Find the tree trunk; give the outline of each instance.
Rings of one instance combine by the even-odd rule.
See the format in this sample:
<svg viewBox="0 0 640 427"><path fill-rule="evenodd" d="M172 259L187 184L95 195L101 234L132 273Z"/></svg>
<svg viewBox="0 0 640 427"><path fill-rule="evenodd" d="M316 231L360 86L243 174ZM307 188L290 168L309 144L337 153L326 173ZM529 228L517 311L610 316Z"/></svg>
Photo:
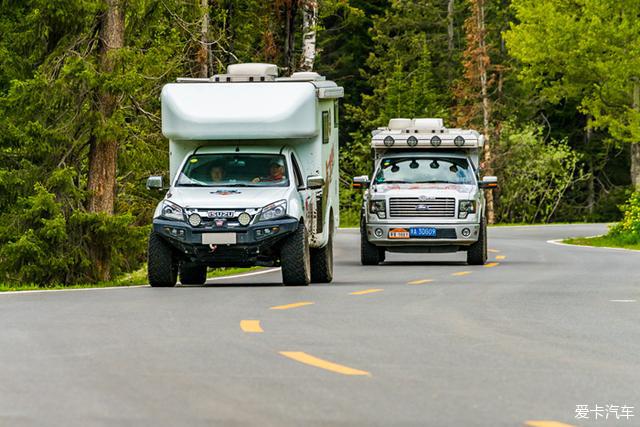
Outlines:
<svg viewBox="0 0 640 427"><path fill-rule="evenodd" d="M483 133L485 139L483 153L483 160L485 173L490 176L493 172L492 167L492 159L490 135L490 121L491 117L490 102L488 91L488 81L487 70L490 60L487 49L485 38L486 33L484 11L484 0L477 0L476 7L477 7L476 14L478 34L478 55L477 59L481 88L482 107L483 117ZM486 200L487 220L489 224L493 224L495 220L493 190L486 190Z"/></svg>
<svg viewBox="0 0 640 427"><path fill-rule="evenodd" d="M300 69L304 71L312 71L314 65L316 53L316 30L317 24L318 4L318 0L305 0L303 4L303 41L302 54L300 66Z"/></svg>
<svg viewBox="0 0 640 427"><path fill-rule="evenodd" d="M448 0L447 15L448 29L447 27L448 37L448 65L447 63L448 71L448 79L450 83L453 77L452 72L453 65L452 63L453 59L454 43L454 0Z"/></svg>
<svg viewBox="0 0 640 427"><path fill-rule="evenodd" d="M630 150L631 154L631 181L635 191L640 191L640 141L631 144ZM633 100L633 108L636 110L640 110L640 83L637 79L634 83Z"/></svg>
<svg viewBox="0 0 640 427"><path fill-rule="evenodd" d="M208 38L209 16L208 0L200 0L201 22L200 43L197 56L198 70L198 77L205 78L209 77L209 62L210 57L209 52Z"/></svg>
<svg viewBox="0 0 640 427"><path fill-rule="evenodd" d="M89 212L96 213L104 213L110 215L114 214L116 186L116 169L118 144L117 139L111 136L95 136L91 138L89 154L88 185L89 194L88 205ZM111 73L114 69L113 52L124 46L124 12L122 8L121 0L107 0L107 9L101 18L99 51L100 71L105 74ZM97 280L108 280L110 275L110 265L109 248L95 247L91 249ZM117 99L114 93L102 90L98 98L99 109L103 123L109 120L117 106Z"/></svg>
<svg viewBox="0 0 640 427"><path fill-rule="evenodd" d="M290 0L285 3L285 34L284 57L284 61L290 75L295 69L294 57L295 39L295 19L298 7L298 0Z"/></svg>

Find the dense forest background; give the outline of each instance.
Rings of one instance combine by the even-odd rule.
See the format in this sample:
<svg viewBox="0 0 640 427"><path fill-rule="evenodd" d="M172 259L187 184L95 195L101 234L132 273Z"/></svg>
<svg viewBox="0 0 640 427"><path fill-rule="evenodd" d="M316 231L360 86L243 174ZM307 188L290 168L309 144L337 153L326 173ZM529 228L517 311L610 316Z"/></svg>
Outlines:
<svg viewBox="0 0 640 427"><path fill-rule="evenodd" d="M168 143L161 135L159 95L162 85L180 76L202 77L224 72L227 64L241 62L266 62L278 64L281 76L302 69L318 71L346 88L341 110L341 167L343 223L357 223L360 195L349 188L350 177L371 172L368 132L393 117L443 117L447 126L473 127L483 133L489 142L482 165L485 174L497 174L501 188L490 195L493 222L608 221L620 219L619 207L640 184L640 97L640 5L637 0L377 0L22 0L0 0L0 282L69 283L106 280L139 267L144 259L148 227L155 204L162 195L145 190L147 176L167 173Z"/></svg>

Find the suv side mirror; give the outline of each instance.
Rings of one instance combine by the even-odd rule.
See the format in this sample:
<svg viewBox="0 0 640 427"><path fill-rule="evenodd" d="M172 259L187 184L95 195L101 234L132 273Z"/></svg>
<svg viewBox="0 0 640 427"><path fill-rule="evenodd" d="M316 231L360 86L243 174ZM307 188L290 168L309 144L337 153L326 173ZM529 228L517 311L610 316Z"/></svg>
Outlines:
<svg viewBox="0 0 640 427"><path fill-rule="evenodd" d="M164 188L163 181L163 177L161 176L150 176L147 180L146 187L147 189L152 190L152 189L157 190L161 190Z"/></svg>
<svg viewBox="0 0 640 427"><path fill-rule="evenodd" d="M363 176L358 176L353 178L352 188L368 188L370 184L369 176L365 175L361 175Z"/></svg>
<svg viewBox="0 0 640 427"><path fill-rule="evenodd" d="M497 188L497 183L498 181L496 176L485 176L479 183L479 187L485 189Z"/></svg>
<svg viewBox="0 0 640 427"><path fill-rule="evenodd" d="M323 177L318 175L312 175L307 177L307 188L312 190L317 189L319 189L323 187L325 183L325 181Z"/></svg>

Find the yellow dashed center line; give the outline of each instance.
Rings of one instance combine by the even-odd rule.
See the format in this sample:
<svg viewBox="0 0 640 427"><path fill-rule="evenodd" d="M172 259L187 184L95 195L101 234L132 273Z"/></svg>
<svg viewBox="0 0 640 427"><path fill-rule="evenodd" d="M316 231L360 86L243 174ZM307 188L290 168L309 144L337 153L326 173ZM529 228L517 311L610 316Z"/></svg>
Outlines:
<svg viewBox="0 0 640 427"><path fill-rule="evenodd" d="M240 325L241 329L245 332L252 333L262 333L263 331L260 324L260 320L241 320Z"/></svg>
<svg viewBox="0 0 640 427"><path fill-rule="evenodd" d="M493 253L498 253L501 251L494 249L488 249L488 252Z"/></svg>
<svg viewBox="0 0 640 427"><path fill-rule="evenodd" d="M270 307L271 310L283 310L301 307L314 304L314 302L305 301L284 305Z"/></svg>
<svg viewBox="0 0 640 427"><path fill-rule="evenodd" d="M497 261L498 260L503 260L507 257L503 255L499 255L495 257Z"/></svg>
<svg viewBox="0 0 640 427"><path fill-rule="evenodd" d="M422 279L420 280L416 280L408 282L409 285L417 285L421 284L430 283L434 281L431 279Z"/></svg>
<svg viewBox="0 0 640 427"><path fill-rule="evenodd" d="M527 421L525 422L525 426L530 427L575 427L573 425L555 421L549 420L533 420L531 421Z"/></svg>
<svg viewBox="0 0 640 427"><path fill-rule="evenodd" d="M471 271L462 271L460 272L452 273L453 276L463 276L468 275L472 273Z"/></svg>
<svg viewBox="0 0 640 427"><path fill-rule="evenodd" d="M384 291L384 289L367 289L367 290L351 292L350 295L361 295L373 293L380 292Z"/></svg>
<svg viewBox="0 0 640 427"><path fill-rule="evenodd" d="M357 375L372 376L369 372L356 369L324 360L313 356L303 352L281 351L280 354L291 359L305 364L337 373L345 375Z"/></svg>
<svg viewBox="0 0 640 427"><path fill-rule="evenodd" d="M484 265L485 268L489 268L494 267L499 265L499 263L495 262L490 262L492 263L488 263Z"/></svg>

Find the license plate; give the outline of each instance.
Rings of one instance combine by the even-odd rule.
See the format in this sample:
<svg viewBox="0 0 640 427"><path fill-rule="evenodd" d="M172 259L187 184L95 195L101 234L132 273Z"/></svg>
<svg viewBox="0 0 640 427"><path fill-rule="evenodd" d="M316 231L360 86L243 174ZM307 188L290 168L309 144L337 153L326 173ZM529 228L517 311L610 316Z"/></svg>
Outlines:
<svg viewBox="0 0 640 427"><path fill-rule="evenodd" d="M407 239L410 237L410 233L406 229L400 228L395 228L397 229L393 229L389 230L388 237L391 239Z"/></svg>
<svg viewBox="0 0 640 427"><path fill-rule="evenodd" d="M436 229L434 228L416 227L412 227L409 231L410 237L436 237Z"/></svg>
<svg viewBox="0 0 640 427"><path fill-rule="evenodd" d="M236 244L237 242L236 233L202 233L202 244Z"/></svg>

